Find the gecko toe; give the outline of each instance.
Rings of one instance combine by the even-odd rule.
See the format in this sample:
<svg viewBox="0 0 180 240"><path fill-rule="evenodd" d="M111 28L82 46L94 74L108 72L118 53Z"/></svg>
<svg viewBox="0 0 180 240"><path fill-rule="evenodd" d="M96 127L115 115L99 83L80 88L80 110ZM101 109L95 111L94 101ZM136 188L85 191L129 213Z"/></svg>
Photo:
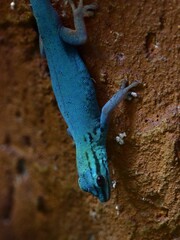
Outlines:
<svg viewBox="0 0 180 240"><path fill-rule="evenodd" d="M83 7L84 17L89 17L94 16L94 12L98 7L97 3L91 3L93 4L86 5Z"/></svg>
<svg viewBox="0 0 180 240"><path fill-rule="evenodd" d="M127 86L128 82L127 80L123 80L121 85L121 89L123 89Z"/></svg>
<svg viewBox="0 0 180 240"><path fill-rule="evenodd" d="M93 4L89 4L84 6L84 10L89 11L95 10L98 9L98 4L96 3L91 3Z"/></svg>

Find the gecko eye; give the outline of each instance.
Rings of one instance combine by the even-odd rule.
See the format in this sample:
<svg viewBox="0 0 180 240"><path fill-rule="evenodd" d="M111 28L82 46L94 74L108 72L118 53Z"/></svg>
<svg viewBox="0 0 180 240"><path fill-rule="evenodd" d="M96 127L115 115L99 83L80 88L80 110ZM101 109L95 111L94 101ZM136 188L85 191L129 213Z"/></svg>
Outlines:
<svg viewBox="0 0 180 240"><path fill-rule="evenodd" d="M103 176L101 175L99 175L96 180L98 185L98 186L103 187L105 183L105 180Z"/></svg>

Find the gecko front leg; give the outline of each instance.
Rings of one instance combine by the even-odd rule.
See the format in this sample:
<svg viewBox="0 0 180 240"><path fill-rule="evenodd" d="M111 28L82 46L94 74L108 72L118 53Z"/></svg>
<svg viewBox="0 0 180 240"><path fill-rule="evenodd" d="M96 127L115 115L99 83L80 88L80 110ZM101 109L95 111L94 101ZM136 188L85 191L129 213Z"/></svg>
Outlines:
<svg viewBox="0 0 180 240"><path fill-rule="evenodd" d="M66 42L72 45L80 45L86 42L87 38L87 34L85 25L84 21L84 17L89 17L93 15L93 11L97 9L97 4L95 4L95 3L83 6L83 0L80 0L78 5L76 9L74 2L72 0L68 0L69 3L72 9L73 14L74 18L74 22L75 30L70 29L63 26L60 27L59 32L61 38Z"/></svg>

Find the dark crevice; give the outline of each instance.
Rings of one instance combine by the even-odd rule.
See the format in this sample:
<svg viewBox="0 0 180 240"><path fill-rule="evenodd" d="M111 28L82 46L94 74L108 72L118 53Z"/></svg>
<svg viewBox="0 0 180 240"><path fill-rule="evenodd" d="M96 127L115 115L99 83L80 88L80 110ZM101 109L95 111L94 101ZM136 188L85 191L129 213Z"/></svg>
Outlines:
<svg viewBox="0 0 180 240"><path fill-rule="evenodd" d="M31 144L31 140L30 136L26 135L22 136L22 143L26 146L31 146L32 142Z"/></svg>
<svg viewBox="0 0 180 240"><path fill-rule="evenodd" d="M9 220L11 219L11 215L13 207L13 203L14 203L13 199L14 193L14 187L12 186L10 186L8 191L6 200L4 206L3 210L2 215L3 220Z"/></svg>
<svg viewBox="0 0 180 240"><path fill-rule="evenodd" d="M37 210L42 213L46 213L47 211L47 209L44 197L42 196L38 196L37 201Z"/></svg>
<svg viewBox="0 0 180 240"><path fill-rule="evenodd" d="M159 19L160 25L159 27L161 31L162 30L164 29L164 25L165 19L164 18L164 14L162 14Z"/></svg>
<svg viewBox="0 0 180 240"><path fill-rule="evenodd" d="M5 146L6 145L10 145L11 143L11 138L10 134L7 133L5 136L4 141Z"/></svg>
<svg viewBox="0 0 180 240"><path fill-rule="evenodd" d="M175 142L174 146L174 150L175 156L176 159L175 159L179 166L180 164L180 139L177 139Z"/></svg>
<svg viewBox="0 0 180 240"><path fill-rule="evenodd" d="M156 40L156 34L152 32L149 32L146 37L145 42L145 49L147 56L147 57L151 57L151 56L155 50Z"/></svg>
<svg viewBox="0 0 180 240"><path fill-rule="evenodd" d="M25 159L23 158L19 158L16 165L16 170L17 174L22 175L26 173L26 168Z"/></svg>
<svg viewBox="0 0 180 240"><path fill-rule="evenodd" d="M21 117L21 113L18 109L15 113L16 118L20 118Z"/></svg>
<svg viewBox="0 0 180 240"><path fill-rule="evenodd" d="M14 204L14 194L15 190L13 185L13 181L12 174L10 171L7 171L5 177L7 180L8 185L7 186L6 194L4 196L4 201L2 210L1 215L1 219L4 221L9 221L11 218L13 208Z"/></svg>

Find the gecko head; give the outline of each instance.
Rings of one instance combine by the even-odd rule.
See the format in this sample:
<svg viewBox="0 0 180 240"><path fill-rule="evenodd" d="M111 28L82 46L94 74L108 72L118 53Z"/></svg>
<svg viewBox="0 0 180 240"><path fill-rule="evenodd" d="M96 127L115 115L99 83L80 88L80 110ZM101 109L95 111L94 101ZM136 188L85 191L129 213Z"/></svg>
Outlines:
<svg viewBox="0 0 180 240"><path fill-rule="evenodd" d="M93 178L89 178L87 171L85 175L84 173L84 176L80 176L79 179L79 185L80 187L83 191L91 193L93 196L97 197L100 201L101 202L105 202L109 200L110 198L110 186L109 181L105 176L101 175L94 176Z"/></svg>
<svg viewBox="0 0 180 240"><path fill-rule="evenodd" d="M92 150L87 152L84 156L84 160L82 162L78 167L79 176L79 180L78 180L80 188L84 191L90 193L96 197L101 201L99 202L105 202L109 200L110 198L110 179L106 153L105 150L103 153L102 149L98 151L95 151L91 149Z"/></svg>

